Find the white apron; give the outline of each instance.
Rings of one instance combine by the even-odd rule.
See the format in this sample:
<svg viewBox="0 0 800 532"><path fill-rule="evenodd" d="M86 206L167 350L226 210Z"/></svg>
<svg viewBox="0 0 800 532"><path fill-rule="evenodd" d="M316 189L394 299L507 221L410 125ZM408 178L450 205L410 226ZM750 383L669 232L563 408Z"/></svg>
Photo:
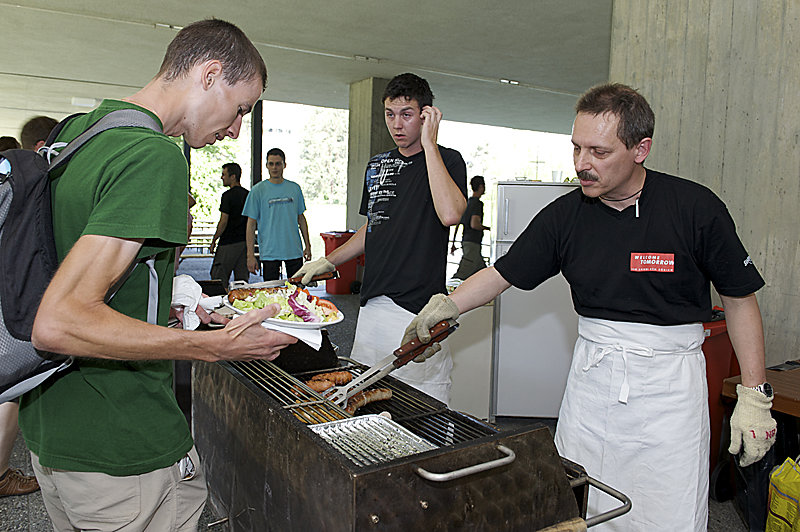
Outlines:
<svg viewBox="0 0 800 532"><path fill-rule="evenodd" d="M555 443L561 455L583 466L589 475L623 492L632 500L632 511L591 530L690 532L707 530L710 436L705 361L701 348L704 338L702 324L666 326L619 322L580 317L578 338L557 425ZM590 489L588 516L593 516L620 505L614 498Z"/></svg>
<svg viewBox="0 0 800 532"><path fill-rule="evenodd" d="M400 347L405 329L416 315L397 305L387 296L379 296L369 300L359 312L351 358L368 366L373 365ZM452 363L449 346L446 340L441 343L442 349L423 363L412 362L394 371L390 375L449 405Z"/></svg>

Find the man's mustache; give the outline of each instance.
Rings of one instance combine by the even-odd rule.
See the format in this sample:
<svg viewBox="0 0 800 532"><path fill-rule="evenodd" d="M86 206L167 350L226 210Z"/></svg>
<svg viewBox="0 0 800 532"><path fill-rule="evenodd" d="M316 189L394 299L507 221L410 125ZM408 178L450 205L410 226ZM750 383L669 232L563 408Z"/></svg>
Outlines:
<svg viewBox="0 0 800 532"><path fill-rule="evenodd" d="M593 174L587 170L584 170L577 173L579 179L586 181L595 181L595 182L599 180L599 176L595 174Z"/></svg>

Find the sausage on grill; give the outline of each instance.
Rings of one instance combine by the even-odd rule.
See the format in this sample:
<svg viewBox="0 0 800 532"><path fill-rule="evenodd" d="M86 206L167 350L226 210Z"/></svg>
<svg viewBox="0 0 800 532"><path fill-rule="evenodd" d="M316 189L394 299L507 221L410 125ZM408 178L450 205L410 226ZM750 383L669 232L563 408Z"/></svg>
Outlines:
<svg viewBox="0 0 800 532"><path fill-rule="evenodd" d="M382 388L377 388L379 389L367 390L358 393L349 399L345 410L352 415L359 408L371 402L382 400L389 400L392 396L392 392L390 389Z"/></svg>
<svg viewBox="0 0 800 532"><path fill-rule="evenodd" d="M352 381L353 377L351 373L347 371L337 371L333 372L323 373L313 376L309 382L318 381L325 381L325 380L333 382L336 385L341 385L346 384Z"/></svg>

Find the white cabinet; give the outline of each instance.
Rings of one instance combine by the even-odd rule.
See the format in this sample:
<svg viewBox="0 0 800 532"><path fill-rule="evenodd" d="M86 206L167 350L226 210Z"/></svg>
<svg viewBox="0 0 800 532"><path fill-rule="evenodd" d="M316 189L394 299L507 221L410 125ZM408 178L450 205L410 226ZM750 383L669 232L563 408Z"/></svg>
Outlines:
<svg viewBox="0 0 800 532"><path fill-rule="evenodd" d="M450 404L451 409L467 413L479 419L488 419L490 411L493 313L493 302L463 314L458 320L460 328L448 338L453 360L452 381Z"/></svg>

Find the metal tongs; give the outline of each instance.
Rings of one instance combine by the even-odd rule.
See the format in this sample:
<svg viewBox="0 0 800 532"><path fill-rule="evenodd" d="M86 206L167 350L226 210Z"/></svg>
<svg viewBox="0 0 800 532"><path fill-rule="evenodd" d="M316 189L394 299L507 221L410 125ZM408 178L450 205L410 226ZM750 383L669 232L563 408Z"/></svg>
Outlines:
<svg viewBox="0 0 800 532"><path fill-rule="evenodd" d="M249 284L245 281L233 281L230 287L231 289L247 287L248 288L263 288L284 286L286 282L297 285L303 288L307 285L302 284L302 276L285 279L281 279ZM316 275L312 277L311 282L330 280L339 278L339 272L335 270L334 271Z"/></svg>
<svg viewBox="0 0 800 532"><path fill-rule="evenodd" d="M432 344L443 340L459 326L455 320L443 320L430 329L431 339L428 343L421 343L418 338L412 340L405 344L361 374L358 378L345 385L336 387L336 392L326 397L340 406L345 407L349 398L381 379L393 371L405 365L421 354Z"/></svg>

